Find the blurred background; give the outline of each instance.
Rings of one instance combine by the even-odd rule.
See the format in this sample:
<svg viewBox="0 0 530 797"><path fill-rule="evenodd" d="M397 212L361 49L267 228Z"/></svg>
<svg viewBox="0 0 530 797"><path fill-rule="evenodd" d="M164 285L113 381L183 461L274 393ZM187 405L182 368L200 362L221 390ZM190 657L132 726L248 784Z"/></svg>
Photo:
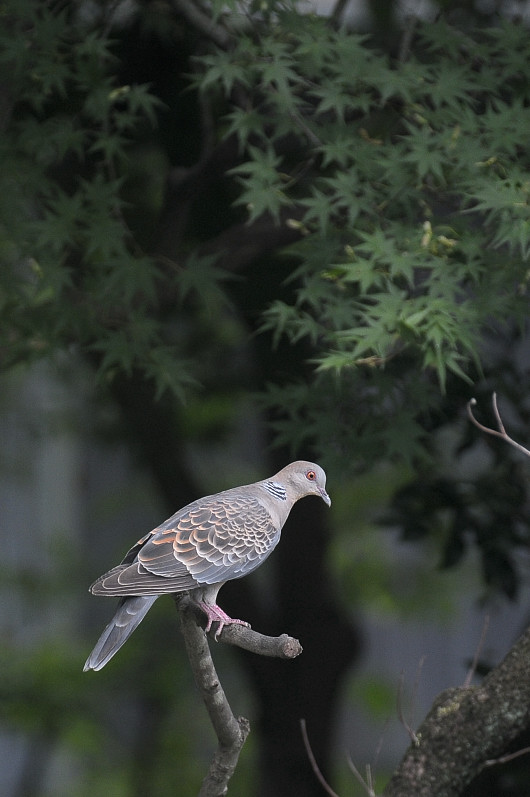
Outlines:
<svg viewBox="0 0 530 797"><path fill-rule="evenodd" d="M417 727L441 689L463 683L476 656L476 679L501 660L528 622L528 459L501 441L480 433L466 418L466 402L477 397L476 416L494 426L493 391L510 435L528 446L530 348L528 344L528 54L527 3L347 3L40 2L8 2L1 16L0 383L0 792L7 797L191 795L198 792L216 742L191 677L172 600L161 599L115 659L100 673L82 673L83 664L114 609L114 601L90 597L87 587L151 528L198 496L267 477L294 458L315 459L327 470L332 510L309 498L295 506L274 556L250 578L224 586L219 603L261 632L299 637L305 652L294 662L272 661L214 644L213 656L233 711L250 719L252 729L229 789L233 795L322 795L301 740L302 717L318 763L338 794L363 794L347 764L348 754L361 772L369 763L379 792L410 742L406 726ZM528 764L520 758L514 768L498 767L469 794L528 795Z"/></svg>

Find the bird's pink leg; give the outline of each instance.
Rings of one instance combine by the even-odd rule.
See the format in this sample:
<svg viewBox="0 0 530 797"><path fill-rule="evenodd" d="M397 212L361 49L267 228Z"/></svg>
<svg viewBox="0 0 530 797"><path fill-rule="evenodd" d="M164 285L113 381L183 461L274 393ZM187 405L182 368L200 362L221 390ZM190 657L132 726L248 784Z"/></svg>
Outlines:
<svg viewBox="0 0 530 797"><path fill-rule="evenodd" d="M238 619L234 619L228 616L217 604L211 605L201 601L198 604L208 618L208 622L205 630L208 632L211 628L213 622L218 622L219 626L215 634L216 641L225 625L233 624L237 624L250 627L250 623Z"/></svg>

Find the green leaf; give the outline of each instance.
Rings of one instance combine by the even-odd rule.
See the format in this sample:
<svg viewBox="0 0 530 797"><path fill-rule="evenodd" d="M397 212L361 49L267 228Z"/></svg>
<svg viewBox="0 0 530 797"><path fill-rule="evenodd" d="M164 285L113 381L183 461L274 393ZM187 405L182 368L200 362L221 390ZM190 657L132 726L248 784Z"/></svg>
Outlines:
<svg viewBox="0 0 530 797"><path fill-rule="evenodd" d="M281 207L291 202L283 191L284 180L277 170L283 159L275 153L271 146L262 151L251 145L248 150L252 159L229 170L228 174L236 175L237 182L242 186L242 191L234 204L246 206L249 213L249 223L265 213L270 213L274 218L278 219Z"/></svg>
<svg viewBox="0 0 530 797"><path fill-rule="evenodd" d="M197 82L204 93L212 87L216 87L222 85L225 93L229 94L236 83L241 84L241 86L249 86L249 80L248 64L245 59L238 60L232 51L225 51L219 50L212 54L208 54L197 59L205 70ZM239 53L244 52L244 48L240 40L239 47ZM249 44L248 49L249 55L252 50L252 45Z"/></svg>
<svg viewBox="0 0 530 797"><path fill-rule="evenodd" d="M418 127L414 124L408 124L408 133L404 140L407 151L403 157L404 162L414 165L418 179L422 181L429 176L435 177L439 184L445 185L446 181L444 171L447 158L446 150L441 135L424 123Z"/></svg>
<svg viewBox="0 0 530 797"><path fill-rule="evenodd" d="M216 266L217 255L205 256L200 256L192 252L187 258L184 266L178 270L176 275L179 298L182 304L187 298L192 298L208 309L210 313L218 312L220 304L230 308L230 299L220 283L235 279L234 275Z"/></svg>

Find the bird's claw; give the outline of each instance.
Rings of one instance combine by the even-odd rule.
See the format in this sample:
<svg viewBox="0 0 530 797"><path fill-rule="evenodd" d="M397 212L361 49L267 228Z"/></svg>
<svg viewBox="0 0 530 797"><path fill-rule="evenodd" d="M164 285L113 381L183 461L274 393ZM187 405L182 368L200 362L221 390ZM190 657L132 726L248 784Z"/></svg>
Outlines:
<svg viewBox="0 0 530 797"><path fill-rule="evenodd" d="M244 626L250 628L250 624L247 622L242 620L229 617L218 605L209 605L202 602L201 601L200 606L207 616L208 620L205 630L207 634L211 629L213 623L218 622L218 627L214 635L215 640L218 641L220 635L224 627L227 625L235 624Z"/></svg>

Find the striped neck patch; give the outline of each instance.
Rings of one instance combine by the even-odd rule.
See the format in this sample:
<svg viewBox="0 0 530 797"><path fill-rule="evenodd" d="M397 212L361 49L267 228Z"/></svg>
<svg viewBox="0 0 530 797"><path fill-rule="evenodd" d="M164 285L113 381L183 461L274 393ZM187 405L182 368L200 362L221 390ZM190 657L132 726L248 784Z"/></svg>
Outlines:
<svg viewBox="0 0 530 797"><path fill-rule="evenodd" d="M263 487L274 497L280 500L285 501L287 497L285 489L280 483L272 481L268 481L263 483Z"/></svg>

